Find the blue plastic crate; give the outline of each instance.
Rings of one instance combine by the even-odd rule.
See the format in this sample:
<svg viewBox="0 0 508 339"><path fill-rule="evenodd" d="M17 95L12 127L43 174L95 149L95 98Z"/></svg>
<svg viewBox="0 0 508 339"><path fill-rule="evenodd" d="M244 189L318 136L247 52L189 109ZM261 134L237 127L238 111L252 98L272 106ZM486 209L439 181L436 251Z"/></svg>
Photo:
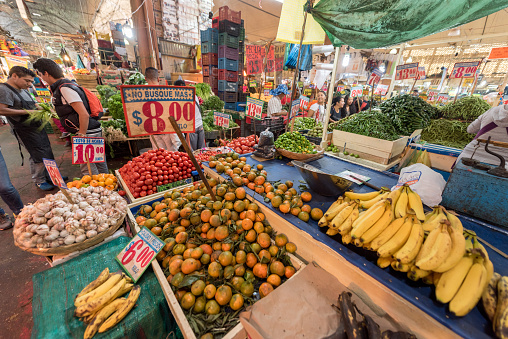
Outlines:
<svg viewBox="0 0 508 339"><path fill-rule="evenodd" d="M238 84L235 82L228 82L225 80L219 80L218 83L218 88L220 92L237 92L238 88Z"/></svg>
<svg viewBox="0 0 508 339"><path fill-rule="evenodd" d="M211 41L207 41L209 42L203 42L201 46L202 50L201 52L204 54L209 53L218 53L218 44Z"/></svg>
<svg viewBox="0 0 508 339"><path fill-rule="evenodd" d="M240 111L245 111L246 107L246 102L237 102L236 104L235 111L242 112Z"/></svg>
<svg viewBox="0 0 508 339"><path fill-rule="evenodd" d="M225 103L224 108L224 109L228 110L232 110L234 111L236 107L236 103L232 102L234 103Z"/></svg>
<svg viewBox="0 0 508 339"><path fill-rule="evenodd" d="M200 31L201 35L201 42L206 42L211 41L214 43L218 43L219 35L219 33L217 29L211 28L206 29L208 30Z"/></svg>
<svg viewBox="0 0 508 339"><path fill-rule="evenodd" d="M221 69L225 69L229 71L233 71L237 72L238 70L238 61L236 60L232 60L224 58L219 58L218 68Z"/></svg>

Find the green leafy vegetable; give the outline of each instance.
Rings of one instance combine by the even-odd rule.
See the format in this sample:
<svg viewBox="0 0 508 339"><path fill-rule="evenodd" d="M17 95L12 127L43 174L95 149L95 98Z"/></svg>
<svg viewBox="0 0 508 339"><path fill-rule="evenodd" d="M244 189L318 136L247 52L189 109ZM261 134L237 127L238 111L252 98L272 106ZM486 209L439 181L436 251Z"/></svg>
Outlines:
<svg viewBox="0 0 508 339"><path fill-rule="evenodd" d="M124 84L129 85L142 85L146 84L145 78L143 74L139 72L134 72L136 73L132 74Z"/></svg>
<svg viewBox="0 0 508 339"><path fill-rule="evenodd" d="M108 99L108 108L111 115L114 119L118 119L125 120L125 118L123 110L123 106L121 96L119 93L112 96Z"/></svg>
<svg viewBox="0 0 508 339"><path fill-rule="evenodd" d="M216 111L221 111L224 107L224 102L218 97L214 95L205 100L201 106L202 110L205 111L209 110Z"/></svg>
<svg viewBox="0 0 508 339"><path fill-rule="evenodd" d="M197 83L192 85L193 86L196 88L196 95L205 101L209 98L214 95L212 92L212 90L209 84L205 83Z"/></svg>
<svg viewBox="0 0 508 339"><path fill-rule="evenodd" d="M437 118L438 114L438 110L434 107L427 103L421 98L410 95L399 95L386 101L380 105L381 112L387 115L391 120L398 133L405 135L409 135L417 129L424 129L430 122L430 118Z"/></svg>
<svg viewBox="0 0 508 339"><path fill-rule="evenodd" d="M38 129L38 131L42 131L46 125L46 124L50 123L51 119L56 118L58 118L57 114L53 111L52 112L51 106L45 103L40 103L37 105L41 108L40 110L36 110L32 113L29 113L29 117L23 123L28 125L32 122L37 121L41 123L41 125Z"/></svg>
<svg viewBox="0 0 508 339"><path fill-rule="evenodd" d="M99 85L95 88L99 94L101 102L103 108L108 108L108 99L112 96L119 93L119 91L115 88L111 86L107 85Z"/></svg>
<svg viewBox="0 0 508 339"><path fill-rule="evenodd" d="M440 110L444 118L451 119L456 119L469 121L473 121L492 107L480 97L465 97L458 100L454 103L453 102L446 105Z"/></svg>

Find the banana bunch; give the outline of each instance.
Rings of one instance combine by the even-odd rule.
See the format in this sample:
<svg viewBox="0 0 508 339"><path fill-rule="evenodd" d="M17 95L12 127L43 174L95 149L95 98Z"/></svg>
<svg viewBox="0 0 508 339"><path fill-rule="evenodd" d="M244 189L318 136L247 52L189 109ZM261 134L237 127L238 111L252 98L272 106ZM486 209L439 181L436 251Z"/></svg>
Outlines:
<svg viewBox="0 0 508 339"><path fill-rule="evenodd" d="M359 215L359 200L350 201L346 201L343 199L339 198L327 211L322 218L317 224L322 227L327 226L329 227L326 234L332 236L338 234L344 235L348 233L351 229L354 222L358 219Z"/></svg>
<svg viewBox="0 0 508 339"><path fill-rule="evenodd" d="M349 201L360 200L360 209L367 209L371 207L382 199L386 199L391 191L386 188L383 188L379 191L372 192L366 193L357 193L349 191L344 194L345 198L351 200Z"/></svg>
<svg viewBox="0 0 508 339"><path fill-rule="evenodd" d="M487 288L482 296L483 307L493 325L493 329L497 337L503 339L508 338L508 276L502 276L495 272L488 284Z"/></svg>
<svg viewBox="0 0 508 339"><path fill-rule="evenodd" d="M122 320L134 306L140 294L140 287L132 285L132 279L121 272L110 273L108 267L100 273L99 277L86 286L76 297L74 303L76 309L74 314L88 325L85 331L84 338L92 338L97 332L101 333L110 329ZM120 297L130 291L128 298L122 298Z"/></svg>
<svg viewBox="0 0 508 339"><path fill-rule="evenodd" d="M396 190L391 192L392 196L392 202L394 206L394 212L395 218L404 218L409 210L413 210L417 218L421 221L425 221L425 215L422 202L420 196L415 192L406 184L405 184Z"/></svg>

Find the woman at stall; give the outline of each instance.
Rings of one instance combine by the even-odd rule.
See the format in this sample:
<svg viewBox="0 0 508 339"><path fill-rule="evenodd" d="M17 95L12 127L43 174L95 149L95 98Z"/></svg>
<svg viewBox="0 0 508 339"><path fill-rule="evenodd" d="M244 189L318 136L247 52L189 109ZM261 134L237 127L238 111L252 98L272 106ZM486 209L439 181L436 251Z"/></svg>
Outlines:
<svg viewBox="0 0 508 339"><path fill-rule="evenodd" d="M341 117L344 118L349 116L358 112L358 108L354 100L354 98L347 95L345 99L345 104L341 112Z"/></svg>
<svg viewBox="0 0 508 339"><path fill-rule="evenodd" d="M285 96L290 94L289 90L285 84L281 84L276 88L270 91L270 95L273 97L268 101L267 115L269 118L282 115L287 115L287 112L283 109L282 100Z"/></svg>
<svg viewBox="0 0 508 339"><path fill-rule="evenodd" d="M317 98L317 102L313 104L309 107L308 115L306 116L314 118L317 122L323 122L324 120L325 109L324 106L326 98L324 91L320 91L317 95L316 100Z"/></svg>
<svg viewBox="0 0 508 339"><path fill-rule="evenodd" d="M501 163L498 158L486 152L484 143L480 143L479 148L476 139L481 139L486 140L491 136L491 141L495 141L508 143L508 105L502 105L492 108L487 111L470 124L467 129L468 133L476 134L475 138L467 145L457 159L458 162L462 158L471 158L476 147L477 149L474 154L473 159L485 163L497 166ZM506 148L489 145L488 149L508 160L508 148ZM508 170L508 162L504 167Z"/></svg>
<svg viewBox="0 0 508 339"><path fill-rule="evenodd" d="M332 99L332 106L330 112L330 120L335 122L336 121L340 120L342 118L341 115L342 108L344 107L344 98L339 96Z"/></svg>

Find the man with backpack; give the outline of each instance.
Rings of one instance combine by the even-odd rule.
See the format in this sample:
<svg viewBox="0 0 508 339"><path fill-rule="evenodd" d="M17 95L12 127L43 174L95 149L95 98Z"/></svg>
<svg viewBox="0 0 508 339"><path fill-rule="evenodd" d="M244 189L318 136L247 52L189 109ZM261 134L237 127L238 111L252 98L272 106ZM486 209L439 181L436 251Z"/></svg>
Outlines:
<svg viewBox="0 0 508 339"><path fill-rule="evenodd" d="M53 104L63 127L70 133L83 137L102 137L102 128L98 120L103 109L99 99L90 91L65 78L62 70L58 64L52 60L47 58L39 58L33 65L36 70L40 78L50 85L50 89L53 97ZM108 173L107 162L90 163L93 176L100 173ZM82 175L88 175L87 164L81 164L80 167Z"/></svg>

